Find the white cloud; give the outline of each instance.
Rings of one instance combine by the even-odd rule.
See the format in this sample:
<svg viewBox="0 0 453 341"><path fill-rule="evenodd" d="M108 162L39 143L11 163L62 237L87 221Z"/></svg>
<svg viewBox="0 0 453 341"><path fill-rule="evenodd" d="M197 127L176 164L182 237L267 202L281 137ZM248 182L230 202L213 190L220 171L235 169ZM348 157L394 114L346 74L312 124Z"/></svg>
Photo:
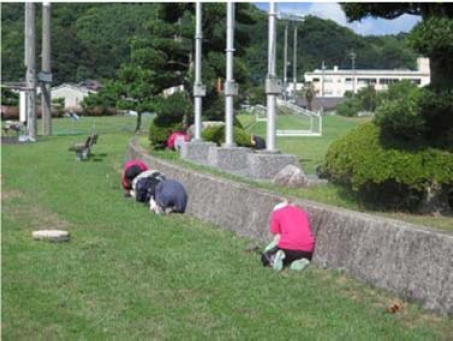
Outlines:
<svg viewBox="0 0 453 341"><path fill-rule="evenodd" d="M395 34L402 32L408 32L421 19L417 16L407 15L403 15L393 20L389 20L369 18L364 18L363 20L350 23L347 20L346 16L341 7L338 3L317 2L313 3L278 3L277 6L278 10L291 13L303 15L312 15L324 19L329 19L334 21L340 25L351 29L355 32L361 35L372 35ZM266 6L258 6L264 9Z"/></svg>

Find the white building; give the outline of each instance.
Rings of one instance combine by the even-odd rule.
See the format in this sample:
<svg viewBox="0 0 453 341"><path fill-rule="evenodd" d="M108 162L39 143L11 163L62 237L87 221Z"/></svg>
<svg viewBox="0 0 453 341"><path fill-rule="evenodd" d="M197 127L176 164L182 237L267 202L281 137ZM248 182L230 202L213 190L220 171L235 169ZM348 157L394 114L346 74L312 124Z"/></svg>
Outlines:
<svg viewBox="0 0 453 341"><path fill-rule="evenodd" d="M332 69L321 70L317 69L312 72L305 73L305 82L312 82L316 89L319 97L343 97L346 91L357 93L359 89L372 85L378 91L387 89L388 85L403 80L408 80L422 87L430 84L430 67L428 58L417 58L417 70L350 70L341 70L336 66ZM293 87L291 83L287 90L292 90Z"/></svg>
<svg viewBox="0 0 453 341"><path fill-rule="evenodd" d="M51 89L51 96L52 100L60 98L64 98L64 109L81 109L81 103L85 97L86 97L91 93L96 93L96 91L87 88L82 86L66 83L60 85Z"/></svg>

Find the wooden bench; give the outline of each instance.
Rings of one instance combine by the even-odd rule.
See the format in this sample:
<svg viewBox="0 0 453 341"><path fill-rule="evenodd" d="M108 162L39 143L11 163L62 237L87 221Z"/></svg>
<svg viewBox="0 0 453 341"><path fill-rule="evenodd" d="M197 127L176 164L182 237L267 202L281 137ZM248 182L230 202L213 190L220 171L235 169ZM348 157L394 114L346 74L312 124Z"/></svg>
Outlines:
<svg viewBox="0 0 453 341"><path fill-rule="evenodd" d="M23 123L22 122L12 121L5 121L4 125L3 126L4 133L6 134L10 131L9 130L15 131L18 136L24 127Z"/></svg>
<svg viewBox="0 0 453 341"><path fill-rule="evenodd" d="M91 149L97 142L98 138L98 134L93 134L89 136L88 136L86 140L82 143L75 144L69 148L69 151L75 152L77 161L80 161L88 159L91 153Z"/></svg>

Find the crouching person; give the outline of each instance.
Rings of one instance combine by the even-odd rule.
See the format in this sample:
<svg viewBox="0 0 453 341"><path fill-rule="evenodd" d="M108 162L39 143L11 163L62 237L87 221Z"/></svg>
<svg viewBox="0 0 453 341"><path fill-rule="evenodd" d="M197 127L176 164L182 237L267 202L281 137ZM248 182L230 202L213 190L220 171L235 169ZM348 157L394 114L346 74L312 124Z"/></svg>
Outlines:
<svg viewBox="0 0 453 341"><path fill-rule="evenodd" d="M154 198L156 188L159 183L163 180L165 180L165 176L160 172L156 170L148 170L141 173L133 180L132 187L131 195L139 202L148 203L153 196Z"/></svg>
<svg viewBox="0 0 453 341"><path fill-rule="evenodd" d="M122 175L122 181L121 181L124 192L124 195L128 197L131 196L132 185L133 181L137 176L143 172L148 170L148 166L140 160L128 160L124 165L124 169Z"/></svg>
<svg viewBox="0 0 453 341"><path fill-rule="evenodd" d="M306 213L300 208L286 201L275 206L271 216L270 225L270 232L275 236L274 241L269 244L264 251L261 259L264 266L269 266L278 271L282 270L283 266L289 266L290 269L297 270L301 270L307 266L311 260L315 244L315 239L312 233L309 221Z"/></svg>
<svg viewBox="0 0 453 341"><path fill-rule="evenodd" d="M156 187L155 194L154 198L150 198L150 210L158 214L168 214L173 212L178 213L184 213L187 205L188 197L185 189L183 185L179 182L175 180L162 180Z"/></svg>

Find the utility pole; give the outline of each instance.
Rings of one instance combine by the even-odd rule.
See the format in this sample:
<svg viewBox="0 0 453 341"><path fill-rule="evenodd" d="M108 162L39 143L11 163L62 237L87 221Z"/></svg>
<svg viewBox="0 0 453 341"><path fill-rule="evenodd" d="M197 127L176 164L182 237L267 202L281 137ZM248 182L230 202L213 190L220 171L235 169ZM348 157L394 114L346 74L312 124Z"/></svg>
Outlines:
<svg viewBox="0 0 453 341"><path fill-rule="evenodd" d="M287 98L287 60L288 40L288 30L289 22L287 21L285 21L285 25L284 42L284 58L283 77L284 99L286 102Z"/></svg>
<svg viewBox="0 0 453 341"><path fill-rule="evenodd" d="M353 50L350 54L352 65L351 64L352 69L352 73L353 89L353 94L357 93L356 92L356 84L355 67L355 62L356 54Z"/></svg>
<svg viewBox="0 0 453 341"><path fill-rule="evenodd" d="M235 6L234 2L230 1L227 4L227 21L226 64L226 79L224 88L225 100L225 113L226 117L225 122L225 147L231 147L234 145L233 136L233 127L234 105L234 96L237 96L238 92L237 84L234 80L233 75L233 65L234 43L234 16Z"/></svg>
<svg viewBox="0 0 453 341"><path fill-rule="evenodd" d="M267 107L267 151L276 151L275 139L276 135L276 128L275 124L276 116L276 96L281 93L281 81L277 79L276 74L276 26L276 16L275 5L274 1L269 3L268 46L268 73L266 81Z"/></svg>
<svg viewBox="0 0 453 341"><path fill-rule="evenodd" d="M297 24L295 24L294 29L294 33L293 52L293 97L295 101L297 97L297 41L298 29Z"/></svg>
<svg viewBox="0 0 453 341"><path fill-rule="evenodd" d="M51 16L51 11L50 2L43 2L42 25L42 71L44 74L51 75L51 28L50 24ZM51 100L51 83L47 82L42 82L41 89L42 99L41 97L42 117L42 127L43 135L52 135L52 123Z"/></svg>
<svg viewBox="0 0 453 341"><path fill-rule="evenodd" d="M202 83L201 69L202 47L202 6L201 2L196 2L196 31L195 38L196 42L195 49L195 76L194 87L193 91L194 95L195 113L194 112L195 122L195 140L201 140L201 134L202 126L201 122L202 110L202 97L204 97L206 93L205 88Z"/></svg>
<svg viewBox="0 0 453 341"><path fill-rule="evenodd" d="M325 74L326 66L324 61L322 61L322 89L321 104L321 108L322 114L324 111L324 104L325 86Z"/></svg>
<svg viewBox="0 0 453 341"><path fill-rule="evenodd" d="M25 22L26 32L25 36L26 46L25 55L26 53L26 78L27 100L27 127L29 140L36 141L37 133L37 126L35 102L36 98L36 81L35 58L35 4L32 2L25 2L25 16L26 20Z"/></svg>

